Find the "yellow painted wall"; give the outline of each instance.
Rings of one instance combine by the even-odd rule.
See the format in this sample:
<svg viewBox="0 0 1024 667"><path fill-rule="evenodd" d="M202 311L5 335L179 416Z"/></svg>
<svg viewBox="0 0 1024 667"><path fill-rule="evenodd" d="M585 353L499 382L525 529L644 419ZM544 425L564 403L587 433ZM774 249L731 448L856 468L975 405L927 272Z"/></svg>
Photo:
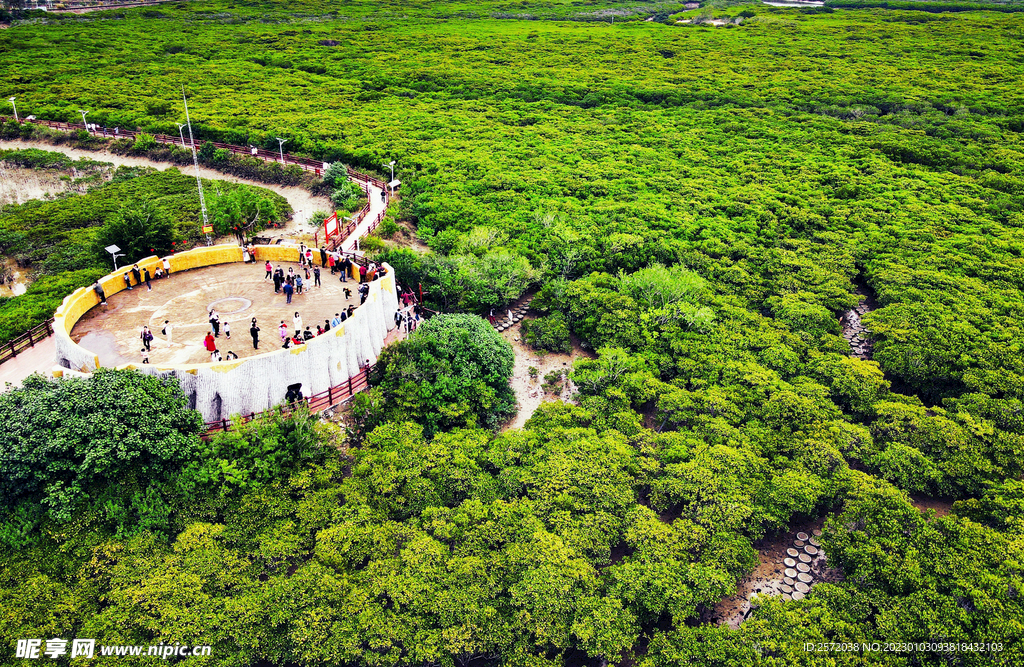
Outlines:
<svg viewBox="0 0 1024 667"><path fill-rule="evenodd" d="M296 247L276 245L268 245L266 246L255 246L253 250L255 256L258 261L264 262L268 260L272 262L288 262L299 263L299 249Z"/></svg>
<svg viewBox="0 0 1024 667"><path fill-rule="evenodd" d="M239 262L243 261L243 249L235 244L224 244L215 246L198 248L174 255L169 257L172 273L197 268L226 263Z"/></svg>
<svg viewBox="0 0 1024 667"><path fill-rule="evenodd" d="M172 272L226 263L243 262L243 249L234 245L221 245L209 247L203 247L169 256ZM66 298L55 313L54 329L57 336L62 336L69 340L71 331L79 319L92 308L100 303L98 296L90 286L77 290ZM256 246L253 251L258 261L299 262L298 247L280 246ZM123 278L124 268L120 268L117 272L107 275L99 280L107 297L126 289ZM149 268L152 275L157 267L162 267L162 258L151 256L137 262L140 269ZM191 373L207 364L185 364L181 365L156 365L161 370L175 369ZM217 370L229 371L247 359L236 361L222 362L213 367ZM393 291L393 285L387 282L393 280L393 270L389 268L384 287ZM358 282L358 265L352 262L352 276ZM344 326L333 331L337 337L344 334ZM305 345L300 345L292 352L297 354L305 349ZM126 364L118 368L132 368L137 364ZM96 368L100 366L98 357L96 357Z"/></svg>

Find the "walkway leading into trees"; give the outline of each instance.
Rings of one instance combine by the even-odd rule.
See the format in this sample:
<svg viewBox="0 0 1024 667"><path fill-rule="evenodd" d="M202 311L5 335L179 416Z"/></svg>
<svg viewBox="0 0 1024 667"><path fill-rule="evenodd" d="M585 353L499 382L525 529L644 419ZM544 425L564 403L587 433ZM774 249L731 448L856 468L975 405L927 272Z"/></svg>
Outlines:
<svg viewBox="0 0 1024 667"><path fill-rule="evenodd" d="M274 230L276 236L287 236L312 235L315 230L308 225L309 219L314 210L331 210L334 206L327 197L316 197L303 187L268 184L231 175L200 166L200 176L205 179L226 181L263 188L274 192L285 198L293 208L293 218L286 227ZM194 166L184 167L164 162L158 162L139 157L116 155L106 150L94 151L54 145L42 142L17 140L0 140L0 148L9 149L37 149L61 153L75 159L84 158L112 163L116 166L141 167L150 167L160 170L166 170L172 167L177 168L187 175L194 177ZM376 197L379 199L379 188Z"/></svg>
<svg viewBox="0 0 1024 667"><path fill-rule="evenodd" d="M21 352L15 357L0 365L0 392L8 390L9 385L20 386L23 380L30 375L37 372L47 376L55 363L55 345L53 337L49 336L28 349Z"/></svg>
<svg viewBox="0 0 1024 667"><path fill-rule="evenodd" d="M308 224L314 209L330 210L334 207L328 198L314 196L303 187L266 184L200 167L200 176L206 179L221 180L265 188L283 196L293 208L293 219L285 228L275 231L277 237L305 237L317 231ZM358 240L373 231L383 219L388 203L381 195L383 182L350 170L350 178L362 187L368 198L367 203L361 210L353 214L355 225L337 244L337 249L356 254L363 255L361 249L357 249ZM93 151L22 140L0 140L0 147L11 149L27 149L32 148L62 153L75 159L85 158L109 162L116 166L147 167L163 170L176 166L139 157L115 155L107 150ZM36 346L30 353L0 365L0 383L8 382L18 386L28 375L37 372L47 375L52 368L55 350L51 337ZM285 155L304 169L311 169L312 161ZM323 244L322 227L317 235ZM190 168L182 172L191 173L195 168ZM0 384L0 391L6 385Z"/></svg>

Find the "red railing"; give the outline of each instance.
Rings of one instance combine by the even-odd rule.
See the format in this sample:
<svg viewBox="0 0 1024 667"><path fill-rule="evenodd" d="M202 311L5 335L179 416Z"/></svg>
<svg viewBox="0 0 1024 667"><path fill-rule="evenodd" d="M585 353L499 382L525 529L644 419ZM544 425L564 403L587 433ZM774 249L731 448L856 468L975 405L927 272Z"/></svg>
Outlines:
<svg viewBox="0 0 1024 667"><path fill-rule="evenodd" d="M369 386L369 375L374 366L370 365L346 381L325 391L307 398L303 398L301 402L307 405L310 413L316 413L335 405L346 402L355 395ZM206 434L230 430L234 424L233 419L223 419L206 423ZM282 409L285 414L289 413L293 407L286 405L241 417L242 423L254 420L266 414Z"/></svg>
<svg viewBox="0 0 1024 667"><path fill-rule="evenodd" d="M53 330L52 326L54 319L50 318L45 322L6 343L0 351L0 364L15 357L26 349L34 346L36 342L40 342L52 334Z"/></svg>

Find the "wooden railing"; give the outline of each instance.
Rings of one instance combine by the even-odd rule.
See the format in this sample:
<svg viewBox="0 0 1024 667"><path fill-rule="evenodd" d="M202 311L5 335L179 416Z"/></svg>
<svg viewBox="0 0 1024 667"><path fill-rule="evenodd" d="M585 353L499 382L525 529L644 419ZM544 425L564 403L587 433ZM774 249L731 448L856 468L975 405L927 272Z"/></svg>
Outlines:
<svg viewBox="0 0 1024 667"><path fill-rule="evenodd" d="M42 341L53 333L52 325L54 320L51 318L45 322L6 343L0 351L0 363L16 357L19 353L30 347L34 347L35 343Z"/></svg>
<svg viewBox="0 0 1024 667"><path fill-rule="evenodd" d="M296 406L300 403L305 404L308 408L310 413L317 413L333 406L347 402L356 394L369 387L369 375L375 366L370 365L346 381L325 391L303 399L291 405L287 404L256 413L239 416L242 424L259 418L264 415L280 410L287 415ZM234 424L233 419L223 419L206 423L206 434L230 430Z"/></svg>

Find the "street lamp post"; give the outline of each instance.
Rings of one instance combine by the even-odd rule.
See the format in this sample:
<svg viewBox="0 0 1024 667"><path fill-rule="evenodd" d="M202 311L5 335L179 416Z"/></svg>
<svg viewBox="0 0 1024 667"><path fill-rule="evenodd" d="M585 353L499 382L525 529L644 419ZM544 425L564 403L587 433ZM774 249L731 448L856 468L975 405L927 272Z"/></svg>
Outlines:
<svg viewBox="0 0 1024 667"><path fill-rule="evenodd" d="M184 150L185 146L185 143L183 137L183 129L186 125L187 124L176 123L179 128L179 136L181 140L182 147Z"/></svg>
<svg viewBox="0 0 1024 667"><path fill-rule="evenodd" d="M11 103L13 108L14 108L14 113L16 122L20 122L19 120L15 102L16 98L16 97L11 96L13 97L8 98Z"/></svg>
<svg viewBox="0 0 1024 667"><path fill-rule="evenodd" d="M114 270L117 271L117 258L125 255L119 252L120 248L116 245L110 245L105 248L106 251L112 255L114 266Z"/></svg>
<svg viewBox="0 0 1024 667"><path fill-rule="evenodd" d="M79 109L78 111L82 114L83 122L86 131L88 132L89 129L87 124L86 117L87 111Z"/></svg>
<svg viewBox="0 0 1024 667"><path fill-rule="evenodd" d="M283 148L283 144L289 140L276 137L279 142L280 157L282 165L284 165Z"/></svg>
<svg viewBox="0 0 1024 667"><path fill-rule="evenodd" d="M385 195L388 192L390 184L394 182L394 167L397 162L393 160L382 165L390 168L391 172L391 178L388 185L385 186L384 191Z"/></svg>

